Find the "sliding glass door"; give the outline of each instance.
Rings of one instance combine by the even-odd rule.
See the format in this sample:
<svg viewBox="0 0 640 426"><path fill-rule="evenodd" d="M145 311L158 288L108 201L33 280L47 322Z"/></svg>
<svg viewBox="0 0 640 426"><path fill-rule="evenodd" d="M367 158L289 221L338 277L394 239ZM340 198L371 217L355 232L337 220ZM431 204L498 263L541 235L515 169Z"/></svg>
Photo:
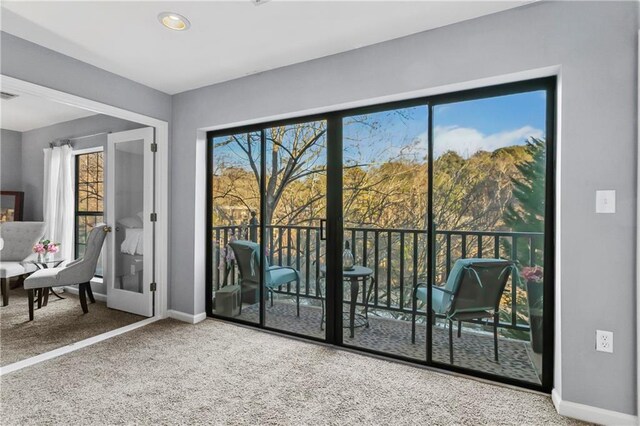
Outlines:
<svg viewBox="0 0 640 426"><path fill-rule="evenodd" d="M265 185L263 189L263 202L265 230L264 244L265 274L263 281L268 301L265 308L265 327L324 340L325 276L326 250L324 237L321 233L321 222L326 219L327 123L324 119L271 127L264 130L265 144Z"/></svg>
<svg viewBox="0 0 640 426"><path fill-rule="evenodd" d="M324 339L326 270L325 260L326 248L320 226L326 217L326 176L327 124L324 120L288 124L215 136L210 139L209 165L210 181L210 236L209 299L212 314L298 335Z"/></svg>
<svg viewBox="0 0 640 426"><path fill-rule="evenodd" d="M344 226L342 250L345 256L343 268L342 316L343 342L347 345L419 360L426 360L426 335L424 326L419 328L420 332L416 344L411 341L414 288L427 281L428 237L428 181L428 107L423 104L343 117L342 121L343 177L343 208ZM420 314L418 321L423 325L425 316Z"/></svg>
<svg viewBox="0 0 640 426"><path fill-rule="evenodd" d="M546 342L543 333L545 264L547 210L546 206L549 128L547 107L549 93L543 88L497 96L471 96L461 99L442 98L432 103L433 133L433 197L434 255L431 308L435 317L431 325L433 362L497 376L540 385L543 379L542 356Z"/></svg>
<svg viewBox="0 0 640 426"><path fill-rule="evenodd" d="M207 308L210 315L281 332L546 391L552 386L553 266L553 189L554 79L542 79L307 117L209 133L209 227Z"/></svg>
<svg viewBox="0 0 640 426"><path fill-rule="evenodd" d="M259 244L262 232L260 227L262 171L261 162L261 132L241 132L210 138L209 160L210 194L209 211L210 224L209 249L208 285L210 309L215 315L227 318L237 318L249 323L260 324L260 281L261 257L241 250L240 243L247 242L249 250Z"/></svg>

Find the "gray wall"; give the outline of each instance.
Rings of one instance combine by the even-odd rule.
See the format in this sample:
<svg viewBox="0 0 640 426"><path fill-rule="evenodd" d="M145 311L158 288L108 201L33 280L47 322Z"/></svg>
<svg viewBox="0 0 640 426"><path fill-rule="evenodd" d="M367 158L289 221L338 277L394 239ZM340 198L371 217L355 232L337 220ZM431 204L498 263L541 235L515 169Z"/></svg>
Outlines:
<svg viewBox="0 0 640 426"><path fill-rule="evenodd" d="M172 105L171 96L125 78L22 39L0 31L0 73L9 76L40 85L135 112L170 122Z"/></svg>
<svg viewBox="0 0 640 426"><path fill-rule="evenodd" d="M43 160L44 156L43 149L48 147L50 142L60 139L74 137L90 135L102 132L116 132L145 127L141 124L103 115L96 115L82 118L28 131L22 133L22 182L25 193L25 220L43 220L43 195L42 191L44 179ZM107 134L72 141L73 150L101 146L106 150Z"/></svg>
<svg viewBox="0 0 640 426"><path fill-rule="evenodd" d="M194 253L206 247L195 247L195 206L197 129L309 109L469 81L550 66L562 66L561 177L558 188L561 198L561 272L562 382L562 399L625 413L635 413L635 272L635 204L637 91L636 82L638 3L561 2L539 3L372 46L180 94L174 96L172 167L172 211L181 213L171 218L171 295L173 309L193 313L204 312L204 287L196 276L204 265L194 264ZM617 189L617 215L596 215L594 211L595 189ZM615 334L615 351L612 355L594 352L595 329L612 330Z"/></svg>
<svg viewBox="0 0 640 426"><path fill-rule="evenodd" d="M22 159L21 144L22 133L15 131L2 129L0 136L0 189L10 191L22 191L22 178L21 163Z"/></svg>

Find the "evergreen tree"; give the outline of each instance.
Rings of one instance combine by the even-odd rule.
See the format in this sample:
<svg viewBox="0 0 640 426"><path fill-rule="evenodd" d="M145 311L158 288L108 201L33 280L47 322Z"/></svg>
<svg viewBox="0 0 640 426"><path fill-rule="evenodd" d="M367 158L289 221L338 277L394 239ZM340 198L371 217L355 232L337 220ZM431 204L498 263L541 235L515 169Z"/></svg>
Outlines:
<svg viewBox="0 0 640 426"><path fill-rule="evenodd" d="M503 219L506 226L517 232L544 232L545 206L546 148L546 143L544 139L531 138L527 143L527 150L531 157L530 160L521 162L516 166L520 176L511 178L512 186L513 203L505 210ZM529 264L529 250L534 249L534 264L542 264L542 240L537 238L532 249L523 241L518 248L518 259L521 264Z"/></svg>

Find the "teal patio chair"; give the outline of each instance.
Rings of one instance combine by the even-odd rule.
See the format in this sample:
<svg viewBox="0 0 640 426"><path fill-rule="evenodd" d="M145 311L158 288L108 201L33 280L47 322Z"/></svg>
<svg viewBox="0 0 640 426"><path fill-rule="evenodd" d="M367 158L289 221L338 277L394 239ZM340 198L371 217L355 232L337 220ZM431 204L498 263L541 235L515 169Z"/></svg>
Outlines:
<svg viewBox="0 0 640 426"><path fill-rule="evenodd" d="M498 342L497 329L499 322L499 305L506 284L514 268L514 262L500 259L490 259L471 258L457 260L452 269L444 286L440 287L432 286L432 308L434 316L434 322L436 316L444 317L448 322L450 363L453 364L453 321L458 321L458 337L461 337L461 322L478 319L493 318L494 350L495 361L498 362ZM427 283L420 283L414 288L412 300L413 304L412 323L412 343L415 343L415 336L417 301L427 302Z"/></svg>
<svg viewBox="0 0 640 426"><path fill-rule="evenodd" d="M235 259L239 269L240 279L241 291L252 290L259 288L259 267L260 263L259 252L259 244L254 242L243 240L237 240L229 243L234 253ZM297 316L300 316L300 273L295 268L287 266L270 266L265 255L264 260L264 284L270 295L271 305L273 307L273 293L281 286L296 281L296 294Z"/></svg>

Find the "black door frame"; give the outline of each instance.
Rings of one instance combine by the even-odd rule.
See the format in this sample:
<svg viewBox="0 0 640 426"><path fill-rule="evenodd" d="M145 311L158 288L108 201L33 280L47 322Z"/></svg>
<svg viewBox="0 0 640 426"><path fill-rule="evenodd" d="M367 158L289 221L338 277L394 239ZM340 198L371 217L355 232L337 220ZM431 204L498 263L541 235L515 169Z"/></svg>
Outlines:
<svg viewBox="0 0 640 426"><path fill-rule="evenodd" d="M553 386L554 325L555 239L556 101L557 78L553 76L517 82L355 108L207 132L208 149L207 154L207 223L206 306L207 316L315 341L351 348L363 352L455 372L521 387L550 393ZM428 108L428 144L429 148L428 169L428 223L433 224L433 107L437 105L529 92L539 90L546 90L546 138L547 146L544 257L545 276L544 283L544 311L543 328L544 340L542 385L453 365L432 361L432 327L427 327L426 360L424 361L350 345L344 343L341 315L342 297L342 249L343 244L342 189L342 118L349 116L424 105ZM261 132L261 192L265 192L266 163L264 156L266 141L264 130L268 128L324 119L327 124L327 248L334 248L327 250L326 323L325 340L265 326L264 288L260 286L260 318L258 323L216 315L213 311L212 291L213 261L213 249L209 233L212 228L212 165L212 145L214 137L243 133ZM260 250L264 252L265 231L264 216L264 202L261 201L260 228ZM427 286L427 323L431 325L431 286ZM433 282L434 266L429 254L427 265L428 282ZM428 235L428 245L433 251L434 237L431 231ZM263 282L263 268L259 270Z"/></svg>

